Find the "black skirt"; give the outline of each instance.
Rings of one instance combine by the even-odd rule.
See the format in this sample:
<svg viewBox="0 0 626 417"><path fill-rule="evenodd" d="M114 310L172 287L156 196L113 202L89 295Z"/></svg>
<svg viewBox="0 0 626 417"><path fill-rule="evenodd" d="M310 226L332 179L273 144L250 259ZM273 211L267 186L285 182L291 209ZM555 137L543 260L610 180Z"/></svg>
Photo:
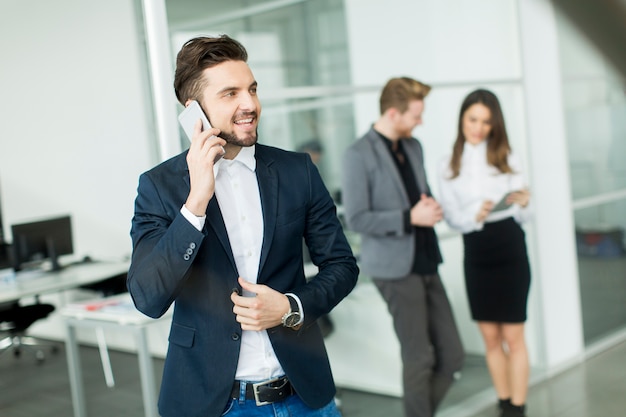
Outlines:
<svg viewBox="0 0 626 417"><path fill-rule="evenodd" d="M485 223L483 230L469 233L463 235L464 245L464 260L465 282L472 318L477 321L516 323L524 322L527 317L527 302L531 278L524 231L512 217L492 223Z"/></svg>

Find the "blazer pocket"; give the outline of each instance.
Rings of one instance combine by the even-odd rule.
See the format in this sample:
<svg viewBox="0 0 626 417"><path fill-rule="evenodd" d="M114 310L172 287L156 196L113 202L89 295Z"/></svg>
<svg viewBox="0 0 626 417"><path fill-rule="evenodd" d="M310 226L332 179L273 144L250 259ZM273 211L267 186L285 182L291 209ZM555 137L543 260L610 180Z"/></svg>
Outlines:
<svg viewBox="0 0 626 417"><path fill-rule="evenodd" d="M195 329L189 327L183 326L179 324L173 323L170 332L168 340L172 343L182 347L188 348L192 347L195 337Z"/></svg>

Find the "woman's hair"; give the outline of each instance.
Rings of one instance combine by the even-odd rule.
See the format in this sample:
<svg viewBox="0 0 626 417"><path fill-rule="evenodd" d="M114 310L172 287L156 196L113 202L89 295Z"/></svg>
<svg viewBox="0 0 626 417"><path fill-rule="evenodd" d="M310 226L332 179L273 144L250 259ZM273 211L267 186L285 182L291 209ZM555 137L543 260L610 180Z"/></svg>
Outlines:
<svg viewBox="0 0 626 417"><path fill-rule="evenodd" d="M389 108L397 108L403 114L408 108L409 102L413 100L423 100L431 90L431 86L427 85L408 77L392 78L387 83L382 90L380 98L380 115L384 114Z"/></svg>
<svg viewBox="0 0 626 417"><path fill-rule="evenodd" d="M487 160L488 164L493 166L503 173L511 173L512 170L508 163L508 156L511 150L508 139L504 119L499 101L495 94L490 91L483 89L477 89L469 94L462 103L459 116L457 137L453 147L453 153L450 162L450 168L452 173L451 178L455 178L460 174L461 159L464 147L465 139L463 132L463 118L466 111L473 105L478 103L485 106L490 110L491 116L491 129L487 141Z"/></svg>
<svg viewBox="0 0 626 417"><path fill-rule="evenodd" d="M201 100L203 91L206 86L206 81L203 75L203 71L226 61L240 61L247 62L248 57L247 52L242 44L226 35L222 35L218 37L197 37L190 40L185 43L177 55L174 88L178 100L183 106L188 99Z"/></svg>

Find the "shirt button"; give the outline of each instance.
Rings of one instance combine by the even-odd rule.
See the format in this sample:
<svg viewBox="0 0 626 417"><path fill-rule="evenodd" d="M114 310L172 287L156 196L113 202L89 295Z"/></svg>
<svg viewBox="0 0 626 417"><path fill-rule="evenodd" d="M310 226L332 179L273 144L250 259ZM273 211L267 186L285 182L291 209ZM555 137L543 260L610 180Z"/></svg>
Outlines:
<svg viewBox="0 0 626 417"><path fill-rule="evenodd" d="M237 333L233 333L231 336L231 339L234 341L238 341L240 337L241 336Z"/></svg>
<svg viewBox="0 0 626 417"><path fill-rule="evenodd" d="M194 251L190 248L189 247L186 251L186 252L187 255L191 255L193 252Z"/></svg>
<svg viewBox="0 0 626 417"><path fill-rule="evenodd" d="M196 246L195 242L191 242L189 245L189 248L194 249L196 248Z"/></svg>
<svg viewBox="0 0 626 417"><path fill-rule="evenodd" d="M190 255L186 253L186 255L185 253L183 257L186 261L190 260Z"/></svg>

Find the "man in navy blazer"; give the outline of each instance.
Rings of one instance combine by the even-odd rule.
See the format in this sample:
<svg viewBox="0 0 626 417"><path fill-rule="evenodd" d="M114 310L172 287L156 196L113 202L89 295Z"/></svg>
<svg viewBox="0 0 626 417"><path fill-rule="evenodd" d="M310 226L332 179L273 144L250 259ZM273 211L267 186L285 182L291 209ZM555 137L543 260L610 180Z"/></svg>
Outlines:
<svg viewBox="0 0 626 417"><path fill-rule="evenodd" d="M358 267L337 218L334 204L309 156L257 144L257 126L261 111L256 80L247 64L247 52L237 40L226 36L194 38L186 43L178 54L174 85L178 100L187 107L193 99L199 102L213 127L202 130L202 121L197 121L189 150L164 162L140 176L131 233L134 247L127 285L137 308L150 317L160 317L174 304L172 321L159 401L159 413L165 417L233 416L280 412L301 416L339 416L333 398L336 391L323 339L315 319L327 313L352 291L357 281ZM304 279L302 238L320 272L311 280Z"/></svg>

